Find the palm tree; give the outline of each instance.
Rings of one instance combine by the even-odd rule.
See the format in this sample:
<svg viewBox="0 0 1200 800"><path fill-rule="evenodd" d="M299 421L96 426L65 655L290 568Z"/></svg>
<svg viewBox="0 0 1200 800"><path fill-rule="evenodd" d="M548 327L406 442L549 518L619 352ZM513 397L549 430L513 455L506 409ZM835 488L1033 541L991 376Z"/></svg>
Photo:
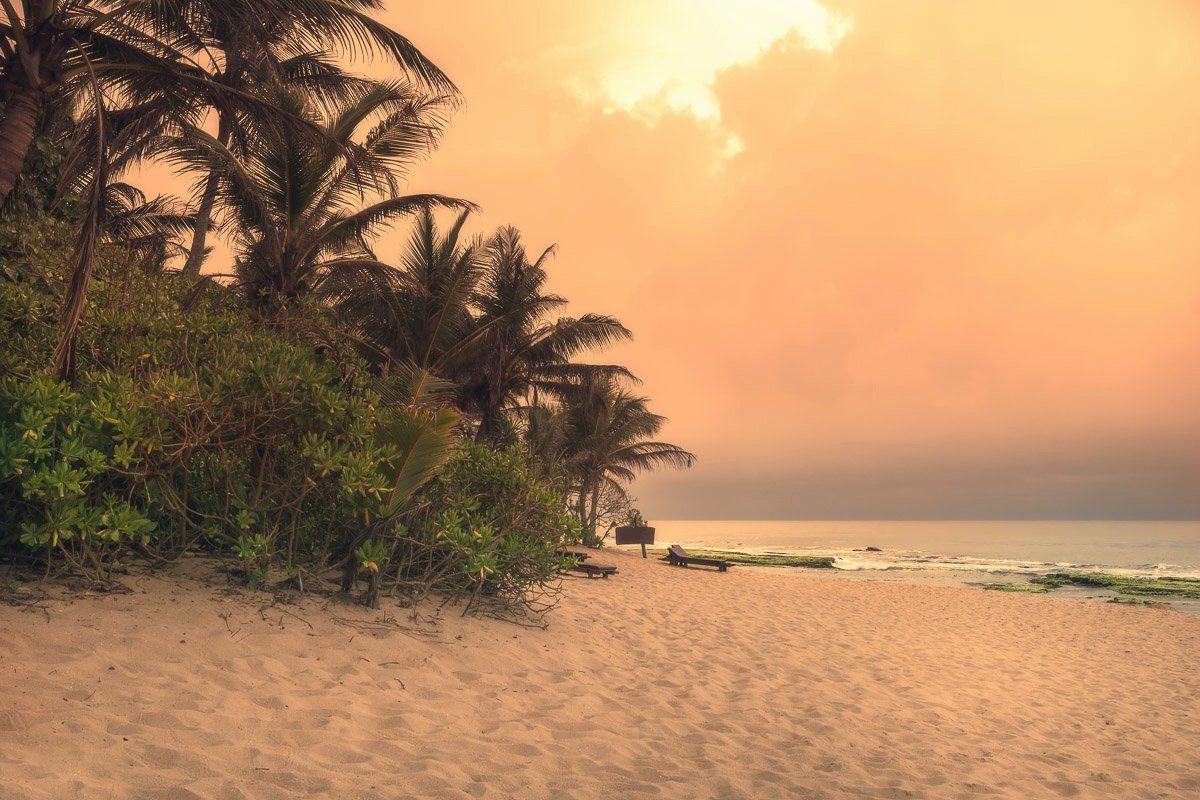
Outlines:
<svg viewBox="0 0 1200 800"><path fill-rule="evenodd" d="M367 563L366 552L374 549L371 544L390 531L394 531L398 522L411 509L414 498L421 487L433 478L452 453L455 440L453 431L459 420L458 414L449 408L433 411L412 407L391 410L390 415L377 431L377 440L393 454L385 466L390 489L384 511L387 516L366 525L344 548L342 559L342 592L352 590L356 575L365 567L370 571L370 579L364 601L370 607L377 607L380 582L380 563Z"/></svg>
<svg viewBox="0 0 1200 800"><path fill-rule="evenodd" d="M213 163L221 165L216 204L225 217L238 253L235 265L237 283L252 308L266 316L277 316L302 295L316 293L335 303L365 285L382 292L401 279L396 271L376 258L367 240L381 225L430 206L469 207L468 202L433 194L398 195L399 184L412 162L432 148L441 130L444 102L424 97L409 83L373 83L363 87L325 113L308 96L280 90L271 102L318 127L328 144L320 148L305 134L250 117L244 122L245 137L238 154L211 135L194 128L168 145L176 161L205 175ZM367 203L369 194L381 198Z"/></svg>
<svg viewBox="0 0 1200 800"><path fill-rule="evenodd" d="M356 51L384 52L422 84L453 93L453 83L406 38L369 16L383 6L380 0L147 0L120 3L113 0L21 0L0 0L0 99L4 113L0 123L0 206L4 203L24 165L40 116L55 98L101 80L135 96L143 96L155 85L174 96L178 109L199 97L227 114L241 102L253 100L246 87L243 57L270 53L270 41L290 40L294 57L326 50L330 44ZM231 47L220 51L215 45L224 39ZM207 59L211 73L200 65ZM298 63L293 75L305 69Z"/></svg>
<svg viewBox="0 0 1200 800"><path fill-rule="evenodd" d="M581 522L595 535L601 508L601 498L606 493L619 497L627 496L626 484L634 479L637 473L661 467L688 468L694 464L696 456L674 444L652 439L666 422L666 418L649 411L647 398L635 395L612 380L599 379L580 381L571 397L567 399L553 424L559 429L550 435L545 429L548 421L543 414L536 429L543 448L548 437L552 440L559 461L573 479L576 511Z"/></svg>
<svg viewBox="0 0 1200 800"><path fill-rule="evenodd" d="M179 242L179 237L191 231L195 219L179 201L168 196L149 198L139 189L129 184L116 182L106 185L104 240L119 246L144 269L157 272L163 269L170 258L180 255L184 250Z"/></svg>
<svg viewBox="0 0 1200 800"><path fill-rule="evenodd" d="M121 3L100 0L22 0L20 12L11 0L0 0L4 21L0 21L0 91L5 115L0 120L0 205L7 200L23 168L40 119L72 102L83 108L81 124L77 123L73 158L65 171L63 188L80 189L86 207L67 270L68 279L60 314L60 333L54 356L56 373L64 379L74 376L74 338L83 312L95 249L104 236L107 182L124 164L114 157L113 136L123 140L119 152L127 161L142 154L156 138L154 121L186 104L179 100L202 92L221 97L240 97L244 106L261 110L266 104L249 94L216 83L187 57L173 24L199 4L175 0L143 0ZM269 20L292 5L284 0L261 0L255 10ZM145 101L115 112L121 100ZM157 91L152 102L143 100Z"/></svg>
<svg viewBox="0 0 1200 800"><path fill-rule="evenodd" d="M448 379L453 364L476 333L471 303L485 270L483 241L477 237L467 237L462 234L471 209L462 210L444 232L440 229L432 208L426 207L418 214L410 239L396 268L400 279L387 293L350 292L339 306L339 317L356 324L367 347L367 354L386 374L400 370Z"/></svg>
<svg viewBox="0 0 1200 800"><path fill-rule="evenodd" d="M3 118L0 122L0 204L4 203L24 165L39 119L50 104L67 91L96 83L100 75L165 76L180 86L193 85L206 80L169 41L155 37L153 30L165 26L177 11L177 3L159 0L119 5L101 0L23 0L20 12L11 0L1 0L5 20L0 22L0 54L5 58L0 73L0 94L3 98Z"/></svg>
<svg viewBox="0 0 1200 800"><path fill-rule="evenodd" d="M261 0L211 0L193 4L199 13L180 16L173 35L186 45L187 54L219 85L249 92L266 83L306 92L318 100L343 102L363 81L347 74L335 62L335 51L365 50L387 56L418 83L449 100L458 95L453 83L408 40L363 13L381 7L378 1L312 0L287 5L282 14L265 17L257 12ZM213 164L201 185L194 237L183 272L198 275L207 252L206 240L217 195L219 164ZM202 92L184 104L203 116L211 108L217 117L217 140L221 145L237 145L241 138L241 105L218 93ZM193 124L200 128L204 119L193 119Z"/></svg>
<svg viewBox="0 0 1200 800"><path fill-rule="evenodd" d="M443 399L450 398L477 421L476 437L480 442L494 437L508 413L539 389L553 395L564 385L590 375L631 376L620 366L572 364L571 359L581 351L630 337L629 331L612 317L590 314L577 318L552 318L553 311L566 303L566 299L545 292L546 264L554 248L549 248L534 262L529 261L517 230L506 227L487 241L462 234L470 213L464 211L442 232L431 209L422 210L398 269L400 280L385 291L349 290L337 305L338 316L352 327L364 345L364 353L383 373L402 376L411 386L427 389L435 382Z"/></svg>
<svg viewBox="0 0 1200 800"><path fill-rule="evenodd" d="M459 368L462 408L478 420L477 441L485 441L496 434L508 410L538 390L554 392L561 384L587 376L632 377L623 367L572 363L580 353L631 338L631 333L615 317L593 314L574 317L553 318L553 312L568 303L563 297L545 292L548 276L545 266L556 250L553 246L546 248L536 260L530 262L518 230L510 226L500 229L488 243L485 277L474 301L480 312L475 324L480 331L466 363Z"/></svg>

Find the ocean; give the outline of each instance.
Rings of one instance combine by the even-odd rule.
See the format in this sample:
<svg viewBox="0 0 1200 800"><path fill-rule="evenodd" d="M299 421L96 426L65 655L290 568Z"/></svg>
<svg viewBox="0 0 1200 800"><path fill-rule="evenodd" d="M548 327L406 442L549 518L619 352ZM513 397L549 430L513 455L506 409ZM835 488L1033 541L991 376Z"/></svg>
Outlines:
<svg viewBox="0 0 1200 800"><path fill-rule="evenodd" d="M765 552L793 552L834 557L837 570L858 572L875 571L901 572L1030 575L1061 569L1097 571L1149 577L1174 576L1200 578L1200 521L1158 522L1134 521L941 521L655 520L657 546L675 543L685 546Z"/></svg>

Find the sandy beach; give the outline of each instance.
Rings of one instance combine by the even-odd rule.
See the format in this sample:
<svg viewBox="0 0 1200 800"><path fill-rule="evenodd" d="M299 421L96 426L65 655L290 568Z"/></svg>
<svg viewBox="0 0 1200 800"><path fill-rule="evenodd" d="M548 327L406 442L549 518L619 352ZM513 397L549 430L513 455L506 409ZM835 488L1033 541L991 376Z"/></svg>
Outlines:
<svg viewBox="0 0 1200 800"><path fill-rule="evenodd" d="M223 590L210 580L128 576L130 593L55 597L35 607L0 607L0 785L7 800L116 799L435 798L764 797L861 798L1195 798L1200 792L1200 617L1178 612L959 588L831 579L736 567L728 573L681 569L608 550L596 558L620 566L612 580L571 579L546 631L423 609L419 622L391 602L377 612L313 597L273 607L270 594Z"/></svg>

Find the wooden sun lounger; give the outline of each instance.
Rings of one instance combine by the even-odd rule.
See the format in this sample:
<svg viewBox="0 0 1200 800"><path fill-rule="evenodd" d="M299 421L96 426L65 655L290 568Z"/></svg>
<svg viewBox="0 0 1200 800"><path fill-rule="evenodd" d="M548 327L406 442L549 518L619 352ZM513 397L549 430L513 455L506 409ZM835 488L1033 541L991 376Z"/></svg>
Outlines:
<svg viewBox="0 0 1200 800"><path fill-rule="evenodd" d="M594 564L590 564L582 562L571 568L574 570L586 574L589 579L596 577L607 579L610 575L617 574L618 570L615 566Z"/></svg>
<svg viewBox="0 0 1200 800"><path fill-rule="evenodd" d="M670 545L667 555L662 558L670 564L684 567L693 565L717 567L719 571L724 572L730 567L730 562L719 559L695 557L690 555L679 545Z"/></svg>

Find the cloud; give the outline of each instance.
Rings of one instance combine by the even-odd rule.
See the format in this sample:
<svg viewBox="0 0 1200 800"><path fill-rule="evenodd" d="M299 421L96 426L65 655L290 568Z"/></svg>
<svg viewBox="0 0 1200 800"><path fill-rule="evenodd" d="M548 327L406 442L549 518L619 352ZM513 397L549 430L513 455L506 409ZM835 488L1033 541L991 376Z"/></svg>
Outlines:
<svg viewBox="0 0 1200 800"><path fill-rule="evenodd" d="M786 21L765 46L747 32L742 45L667 69L670 53L700 52L729 27L729 18L680 15L681 4L619 3L573 14L530 2L452 12L439 8L400 26L454 73L469 100L442 150L418 176L421 187L466 194L484 204L487 224L515 223L533 243L559 242L554 287L577 301L576 308L615 313L636 331L638 342L615 353L643 376L658 409L672 418L666 436L700 453L701 464L689 474L652 476L637 486L650 514L681 516L822 516L965 515L1059 516L1152 515L1155 507L1200 515L1200 467L1177 451L1200 452L1200 226L1200 139L1190 134L1200 114L1200 17L1184 2L951 3L933 0L829 2L832 19L853 21L832 49L820 49ZM671 98L672 81L707 86L713 109ZM602 99L613 69L637 75L620 102Z"/></svg>
<svg viewBox="0 0 1200 800"><path fill-rule="evenodd" d="M751 60L784 35L794 34L808 47L825 52L831 52L850 27L849 19L833 15L816 0L748 0L734 4L718 0L668 0L664 2L639 4L605 48L605 55L595 72L574 76L571 82L586 102L597 103L609 110L622 110L638 115L656 115L664 109L689 112L701 118L719 119L721 106L712 93L712 82L721 70Z"/></svg>

